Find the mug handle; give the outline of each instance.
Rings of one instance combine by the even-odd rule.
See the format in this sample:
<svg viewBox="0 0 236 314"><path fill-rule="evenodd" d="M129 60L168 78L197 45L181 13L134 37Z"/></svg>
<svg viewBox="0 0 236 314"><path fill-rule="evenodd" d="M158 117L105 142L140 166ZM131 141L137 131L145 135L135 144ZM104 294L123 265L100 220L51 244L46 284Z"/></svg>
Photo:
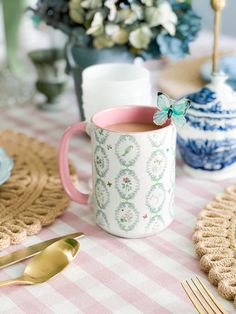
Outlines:
<svg viewBox="0 0 236 314"><path fill-rule="evenodd" d="M74 185L71 180L70 175L68 160L69 144L69 142L72 136L76 133L87 134L86 131L86 126L87 124L84 120L83 122L77 123L67 128L61 140L59 148L59 171L61 179L62 184L65 190L68 195L72 200L81 204L88 204L88 200L89 194L87 194L83 193L76 189Z"/></svg>

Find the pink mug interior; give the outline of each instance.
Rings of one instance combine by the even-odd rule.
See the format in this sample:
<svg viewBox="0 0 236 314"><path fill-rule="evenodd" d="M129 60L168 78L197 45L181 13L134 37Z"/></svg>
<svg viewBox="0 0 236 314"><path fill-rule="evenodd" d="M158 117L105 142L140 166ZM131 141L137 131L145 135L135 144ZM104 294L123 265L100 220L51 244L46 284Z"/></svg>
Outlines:
<svg viewBox="0 0 236 314"><path fill-rule="evenodd" d="M154 107L142 106L121 106L107 109L99 112L93 115L92 120L93 124L101 128L105 129L109 131L109 125L117 124L122 123L146 123L155 125L153 121L153 115L158 109ZM157 125L155 129L161 129L170 125L171 125L171 121L167 119L166 123L159 127ZM150 130L145 132L151 132ZM112 131L115 132L120 132L118 131Z"/></svg>

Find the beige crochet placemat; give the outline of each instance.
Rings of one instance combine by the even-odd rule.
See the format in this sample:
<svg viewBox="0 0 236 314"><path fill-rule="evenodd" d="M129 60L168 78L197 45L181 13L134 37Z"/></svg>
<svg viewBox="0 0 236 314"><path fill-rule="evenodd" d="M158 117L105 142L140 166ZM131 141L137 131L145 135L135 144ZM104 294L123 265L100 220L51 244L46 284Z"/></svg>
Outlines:
<svg viewBox="0 0 236 314"><path fill-rule="evenodd" d="M217 195L213 201L207 204L203 210L199 214L193 238L196 254L199 256L201 269L207 273L209 281L214 285L218 287L219 294L229 300L234 300L234 304L236 308L236 185L227 187L224 193Z"/></svg>
<svg viewBox="0 0 236 314"><path fill-rule="evenodd" d="M43 226L51 224L63 211L68 206L70 201L63 190L59 177L57 157L57 150L46 143L38 141L36 138L28 137L27 135L9 130L0 131L0 147L3 147L14 160L14 166L10 178L2 185L0 185L0 249L5 248L12 244L16 244L21 242L29 235L37 234ZM75 178L75 171L73 166L70 166L73 178Z"/></svg>

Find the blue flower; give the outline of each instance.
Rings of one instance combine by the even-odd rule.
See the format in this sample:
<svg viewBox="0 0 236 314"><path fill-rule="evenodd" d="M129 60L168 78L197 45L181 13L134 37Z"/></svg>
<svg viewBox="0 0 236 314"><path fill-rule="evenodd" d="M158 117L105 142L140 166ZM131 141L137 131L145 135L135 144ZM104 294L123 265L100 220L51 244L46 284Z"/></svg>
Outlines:
<svg viewBox="0 0 236 314"><path fill-rule="evenodd" d="M0 185L4 183L10 176L12 168L13 168L13 160L9 157L7 155L4 149L0 148Z"/></svg>
<svg viewBox="0 0 236 314"><path fill-rule="evenodd" d="M201 28L201 19L192 9L190 4L186 3L177 3L175 0L171 1L172 5L174 11L178 17L178 23L177 23L175 36L171 36L164 32L159 33L156 38L156 42L159 48L161 55L166 55L172 59L176 59L183 58L185 54L189 53L189 43L195 39L198 33Z"/></svg>
<svg viewBox="0 0 236 314"><path fill-rule="evenodd" d="M157 36L156 40L159 47L160 51L162 55L166 55L172 59L184 58L185 54L189 52L188 43L187 41L183 40L181 40L175 37L171 37L170 35L161 33Z"/></svg>

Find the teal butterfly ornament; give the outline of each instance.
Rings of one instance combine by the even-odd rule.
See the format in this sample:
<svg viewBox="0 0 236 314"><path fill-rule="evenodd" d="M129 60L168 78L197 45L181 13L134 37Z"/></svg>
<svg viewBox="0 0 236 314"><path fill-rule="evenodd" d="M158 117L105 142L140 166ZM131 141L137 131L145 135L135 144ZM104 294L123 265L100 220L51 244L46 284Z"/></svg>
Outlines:
<svg viewBox="0 0 236 314"><path fill-rule="evenodd" d="M161 126L166 123L167 120L171 119L174 123L176 126L181 127L185 124L186 121L185 116L186 113L191 104L191 100L184 98L179 99L181 100L174 100L170 98L165 94L161 92L157 92L157 106L159 110L155 113L153 117L153 121L156 125Z"/></svg>

